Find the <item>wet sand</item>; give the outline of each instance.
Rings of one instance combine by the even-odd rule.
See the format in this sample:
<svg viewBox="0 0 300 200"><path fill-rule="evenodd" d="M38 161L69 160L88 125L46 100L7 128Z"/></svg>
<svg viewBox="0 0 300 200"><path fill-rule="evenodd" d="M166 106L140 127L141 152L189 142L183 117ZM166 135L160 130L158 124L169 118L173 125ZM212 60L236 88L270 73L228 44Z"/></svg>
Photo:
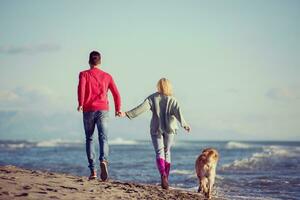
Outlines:
<svg viewBox="0 0 300 200"><path fill-rule="evenodd" d="M82 177L65 174L56 173L22 169L14 166L0 166L0 200L23 199L49 199L53 200L58 199L93 199L114 200L118 199L131 200L139 200L143 199L150 200L157 200L161 199L170 200L174 200L185 199L192 200L199 199L197 200L206 199L199 193L175 189L163 190L160 186L145 184L141 184L122 182L111 180L107 182L103 182L99 180L93 180L89 181L86 177ZM212 198L216 200L221 198Z"/></svg>

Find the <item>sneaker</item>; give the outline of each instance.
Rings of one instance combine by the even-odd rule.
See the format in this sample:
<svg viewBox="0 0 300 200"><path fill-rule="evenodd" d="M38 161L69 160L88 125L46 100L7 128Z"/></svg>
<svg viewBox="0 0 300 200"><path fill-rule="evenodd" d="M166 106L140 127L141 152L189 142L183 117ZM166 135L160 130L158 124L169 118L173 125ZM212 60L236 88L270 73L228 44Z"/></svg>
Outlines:
<svg viewBox="0 0 300 200"><path fill-rule="evenodd" d="M168 179L166 175L162 175L161 178L161 187L164 189L168 190L169 188Z"/></svg>
<svg viewBox="0 0 300 200"><path fill-rule="evenodd" d="M96 170L95 170L93 171L92 171L89 177L89 180L92 180L97 178Z"/></svg>
<svg viewBox="0 0 300 200"><path fill-rule="evenodd" d="M107 181L108 179L108 174L107 163L108 165L107 161L102 161L100 164L101 172L100 177L102 181Z"/></svg>

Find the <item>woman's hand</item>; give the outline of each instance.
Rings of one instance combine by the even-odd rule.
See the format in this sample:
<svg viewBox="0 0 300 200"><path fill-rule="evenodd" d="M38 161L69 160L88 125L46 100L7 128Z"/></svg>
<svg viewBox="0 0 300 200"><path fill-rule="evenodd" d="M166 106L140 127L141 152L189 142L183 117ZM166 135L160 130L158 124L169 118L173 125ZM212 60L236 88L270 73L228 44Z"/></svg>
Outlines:
<svg viewBox="0 0 300 200"><path fill-rule="evenodd" d="M190 126L188 125L183 127L185 128L184 129L188 132L192 131L191 130Z"/></svg>
<svg viewBox="0 0 300 200"><path fill-rule="evenodd" d="M120 117L125 117L126 115L126 113L124 112L120 112L120 116L119 114Z"/></svg>

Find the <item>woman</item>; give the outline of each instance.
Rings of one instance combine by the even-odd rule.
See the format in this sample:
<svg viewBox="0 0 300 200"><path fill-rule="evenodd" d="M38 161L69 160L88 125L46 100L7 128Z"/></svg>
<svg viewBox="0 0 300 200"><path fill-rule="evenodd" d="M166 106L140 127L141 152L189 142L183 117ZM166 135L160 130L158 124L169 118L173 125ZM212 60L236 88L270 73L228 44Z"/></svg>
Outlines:
<svg viewBox="0 0 300 200"><path fill-rule="evenodd" d="M173 143L176 132L178 128L177 123L177 119L181 126L188 132L190 132L190 127L185 121L181 110L179 105L172 92L172 87L170 81L165 78L163 78L158 81L157 86L157 92L153 94L146 98L144 102L135 108L129 111L121 113L121 116L126 116L130 119L134 118L138 116L146 111L151 110L152 112L152 117L151 121L150 130L152 141L156 155L156 159L157 167L160 173L161 177L161 185L163 189L168 189L169 185L168 182L168 178L170 170L171 162L171 154L170 150Z"/></svg>

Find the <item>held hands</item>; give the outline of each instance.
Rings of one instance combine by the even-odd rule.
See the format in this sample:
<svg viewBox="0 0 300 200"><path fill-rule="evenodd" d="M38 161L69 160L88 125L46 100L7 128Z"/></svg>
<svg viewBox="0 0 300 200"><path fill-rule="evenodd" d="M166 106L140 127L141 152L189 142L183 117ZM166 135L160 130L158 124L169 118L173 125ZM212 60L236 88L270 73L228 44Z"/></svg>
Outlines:
<svg viewBox="0 0 300 200"><path fill-rule="evenodd" d="M115 116L118 117L125 117L126 116L125 112L120 111L116 111L118 112L115 112ZM77 109L78 112L83 112L83 106L78 106Z"/></svg>
<svg viewBox="0 0 300 200"><path fill-rule="evenodd" d="M125 117L126 116L125 112L119 111L115 113L115 116L118 117Z"/></svg>
<svg viewBox="0 0 300 200"><path fill-rule="evenodd" d="M189 133L191 131L191 127L188 125L183 127L185 128L184 129Z"/></svg>

